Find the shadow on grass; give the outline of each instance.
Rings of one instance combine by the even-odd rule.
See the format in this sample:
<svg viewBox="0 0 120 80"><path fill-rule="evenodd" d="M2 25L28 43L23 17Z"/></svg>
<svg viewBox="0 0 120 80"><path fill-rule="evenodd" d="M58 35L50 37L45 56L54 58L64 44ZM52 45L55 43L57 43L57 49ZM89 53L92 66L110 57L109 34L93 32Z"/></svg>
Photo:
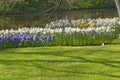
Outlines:
<svg viewBox="0 0 120 80"><path fill-rule="evenodd" d="M46 63L57 63L55 64L64 63L66 64L67 63L72 63L76 62L83 63L88 63L86 62L91 63L101 64L112 67L120 68L120 66L116 66L112 64L109 64L109 62L112 63L120 63L118 60L118 62L116 61L111 61L113 62L108 61L102 62L94 61L80 57L71 57L74 58L79 58L80 60L75 61L77 60L0 60L0 64L8 65L8 66L12 65L16 65L16 64L20 66L23 66L20 64L24 63L25 65L25 62L27 66L27 63L31 63L35 65L33 66L40 69L43 69L47 71L47 70L55 72L61 72L68 73L67 75L69 76L69 73L73 74L84 74L93 75L104 76L116 78L120 78L120 76L116 75L109 74L97 72L82 72L84 71L80 72L82 71L76 71L75 69L75 71L71 69L69 70L61 70L60 68L58 69L54 69L54 66L53 68L49 68L45 66L39 64L37 64L42 62L44 63L48 62Z"/></svg>
<svg viewBox="0 0 120 80"><path fill-rule="evenodd" d="M50 71L59 72L70 73L74 74L72 73L76 74L80 74L78 75L83 74L93 75L104 76L116 78L120 78L120 76L108 74L96 72L97 73L93 72L82 72L78 71L80 72L76 71L72 71L62 70L58 69L60 70L56 69L48 68L38 65L40 66L35 66L41 69L50 70Z"/></svg>
<svg viewBox="0 0 120 80"><path fill-rule="evenodd" d="M8 66L17 64L18 65L19 64L21 66L19 63L23 63L21 62L28 64L26 63L30 63L34 64L34 67L38 68L43 70L43 69L47 71L47 70L55 72L59 72L68 73L67 75L69 76L73 76L71 75L70 74L80 74L78 75L84 74L93 75L104 76L116 78L120 78L120 76L116 75L108 74L101 72L103 73L97 72L91 72L77 71L75 69L75 71L71 69L67 70L61 70L60 68L58 69L54 69L54 66L53 68L49 68L46 66L44 66L37 63L40 62L46 62L50 63L48 62L53 63L59 63L57 64L62 63L66 63L77 62L81 62L86 63L84 62L94 63L98 63L103 64L108 66L117 67L106 63L94 61L89 60L81 57L81 59L84 61L80 61L68 60L69 61L65 60L0 60L0 64L3 64L8 65ZM114 63L118 63L120 62L116 62ZM65 75L60 75L63 76ZM74 76L76 75L73 75Z"/></svg>
<svg viewBox="0 0 120 80"><path fill-rule="evenodd" d="M101 61L97 61L97 60L90 60L90 59L87 59L82 57L68 56L67 57L74 58L72 60L37 60L35 59L35 60L0 60L0 64L5 64L5 65L14 64L14 63L21 63L24 62L24 63L27 63L30 62L30 63L35 63L35 62L48 62L48 63L74 63L74 62L79 62L79 63L94 63L94 64L101 64L101 65L109 66L110 67L120 68L120 61L108 61L108 60L101 60ZM76 59L78 59L76 60ZM66 57L66 56L65 56ZM75 60L74 59L75 59ZM117 64L117 65L116 65Z"/></svg>
<svg viewBox="0 0 120 80"><path fill-rule="evenodd" d="M104 52L105 54L108 53L112 54L110 53L116 53L116 54L120 53L120 50L118 51L107 50L99 49L77 49L71 50L73 49L67 50L63 50L65 49L61 50L63 49L59 50L49 51L37 51L39 52L34 51L30 52L32 51L23 52L19 52L15 51L10 52L6 51L7 52L2 51L5 53L0 53L1 54L26 54L24 55L28 54L27 55L31 54L32 56L32 54L43 55L58 55L71 54L72 53L73 54L78 53L89 54L93 54L96 53L94 54L101 53L103 54ZM47 50L47 49L46 48L46 50Z"/></svg>
<svg viewBox="0 0 120 80"><path fill-rule="evenodd" d="M36 56L43 55L50 55L62 57L68 57L72 59L70 60L0 60L0 64L2 62L62 62L66 63L67 61L67 63L72 62L80 62L89 63L93 63L105 65L111 67L113 67L120 68L120 61L112 61L104 59L100 58L102 59L94 60L88 59L83 57L75 56L71 56L71 54L81 53L80 54L82 53L83 54L89 55L101 53L104 54L108 54L109 57L109 54L114 53L119 54L120 52L120 51L118 51L104 50L100 49L102 50L94 50L88 49L90 50L82 49L83 50L77 49L73 49L75 50L62 50L52 51L48 52L50 51L45 52L47 51L35 52L20 52L14 53L16 52L12 53L4 53L7 54L14 55L14 54L18 55L17 54L29 55L36 54ZM68 54L70 55L67 55ZM118 65L115 65L116 64Z"/></svg>
<svg viewBox="0 0 120 80"><path fill-rule="evenodd" d="M73 54L80 53L88 55L99 54L97 53L108 54L106 53L111 54L113 53L116 54L114 53L119 54L120 52L120 51L104 50L89 50L91 49L87 50L85 49L79 50L81 49L76 49L74 50L61 50L53 51L47 52L49 51L34 52L21 52L15 53L17 52L11 53L4 53L6 54L13 55L17 54L15 55L19 54L28 55L36 54L36 56L41 55L50 55L62 57L68 57L72 60L46 60L48 59L44 60L36 60L38 59L32 60L0 60L0 64L9 65L9 66L12 65L22 63L20 64L25 63L30 63L35 64L34 66L40 69L51 70L49 71L60 72L70 73L79 74L87 74L92 75L90 74L95 75L104 76L116 78L120 78L120 76L116 75L108 74L104 73L86 72L74 71L62 70L58 69L60 70L44 67L46 66L41 66L40 64L36 64L41 62L46 63L46 62L49 63L58 63L56 64L63 63L72 63L76 62L83 63L90 63L105 65L107 67L109 67L120 68L120 61L113 61L107 60L102 58L97 60L87 59L86 57L74 56L70 55ZM21 64L20 66L22 66Z"/></svg>

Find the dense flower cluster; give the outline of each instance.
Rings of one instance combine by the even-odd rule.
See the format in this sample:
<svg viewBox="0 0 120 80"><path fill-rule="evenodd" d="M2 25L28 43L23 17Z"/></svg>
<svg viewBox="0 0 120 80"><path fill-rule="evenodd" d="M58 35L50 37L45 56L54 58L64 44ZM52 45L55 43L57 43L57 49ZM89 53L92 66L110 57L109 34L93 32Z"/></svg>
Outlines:
<svg viewBox="0 0 120 80"><path fill-rule="evenodd" d="M43 36L45 35L38 36L37 34L35 35L29 35L23 34L19 34L13 35L10 34L6 35L0 36L0 42L2 42L2 43L6 41L9 41L17 43L17 42L24 41L28 41L29 42L34 41L38 42L36 41L41 40L43 42L47 42L52 40L53 41L54 40L54 36L53 35L51 36Z"/></svg>
<svg viewBox="0 0 120 80"><path fill-rule="evenodd" d="M57 28L53 29L49 28L36 28L38 27L34 28L29 28L23 27L25 28L20 28L17 30L12 30L14 29L8 30L4 30L0 31L0 35L4 35L13 34L11 35L20 34L42 34L40 35L47 34L56 34L67 33L65 34L69 33L73 33L78 32L85 33L94 32L92 31L100 33L101 32L109 32L114 31L114 27L115 27L117 26L109 27L110 26L105 27L101 26L102 27L98 27L94 28L95 27L84 28L80 29L82 28L74 28L70 27L62 28Z"/></svg>
<svg viewBox="0 0 120 80"><path fill-rule="evenodd" d="M85 19L73 20L71 21L74 26L77 26L81 28L88 27L102 27L100 26L106 27L107 26L112 27L117 24L117 23L119 19L120 18L112 18L114 19L107 18L103 19L99 18L97 19L91 19L83 20Z"/></svg>
<svg viewBox="0 0 120 80"><path fill-rule="evenodd" d="M71 27L78 27L82 28L89 27L102 27L100 26L107 27L105 26L113 27L115 25L120 23L119 21L118 23L119 19L120 18L106 18L104 19L99 18L95 19L83 19L73 20L63 19L54 21L48 24L46 24L45 28L58 28Z"/></svg>
<svg viewBox="0 0 120 80"><path fill-rule="evenodd" d="M58 20L51 22L47 24L46 24L45 28L62 28L67 27L72 25L70 21L71 20L65 19L62 19Z"/></svg>
<svg viewBox="0 0 120 80"><path fill-rule="evenodd" d="M4 47L4 45L9 45L7 46L11 45L11 47L23 47L28 45L24 45L27 43L34 45L32 46L37 45L41 45L45 42L53 42L55 38L54 39L54 35L49 36L45 35L41 35L35 34L31 35L23 34L17 34L13 35L11 34L7 34L5 35L1 35L0 38L0 43L1 47Z"/></svg>

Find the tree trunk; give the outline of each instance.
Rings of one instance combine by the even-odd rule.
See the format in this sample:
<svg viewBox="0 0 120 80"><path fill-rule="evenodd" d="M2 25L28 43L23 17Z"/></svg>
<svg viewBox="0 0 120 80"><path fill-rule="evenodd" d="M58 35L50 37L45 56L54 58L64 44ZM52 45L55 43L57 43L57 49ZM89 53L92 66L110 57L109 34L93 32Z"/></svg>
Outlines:
<svg viewBox="0 0 120 80"><path fill-rule="evenodd" d="M120 0L115 0L115 2L117 7L119 18L120 16Z"/></svg>

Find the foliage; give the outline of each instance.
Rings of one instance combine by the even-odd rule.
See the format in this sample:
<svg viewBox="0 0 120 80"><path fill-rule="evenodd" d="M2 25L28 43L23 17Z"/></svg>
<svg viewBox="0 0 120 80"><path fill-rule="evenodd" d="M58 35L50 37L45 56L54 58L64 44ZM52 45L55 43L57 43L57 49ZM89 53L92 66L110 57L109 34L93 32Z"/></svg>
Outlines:
<svg viewBox="0 0 120 80"><path fill-rule="evenodd" d="M120 25L117 25L119 26L115 28L116 30L114 34L116 35L116 37L120 38Z"/></svg>
<svg viewBox="0 0 120 80"><path fill-rule="evenodd" d="M42 12L40 11L45 12L43 11L47 12L51 11L50 12L54 10L54 11L59 10L71 10L86 9L99 9L97 8L101 9L104 8L104 9L108 8L106 9L111 8L109 9L114 8L115 8L115 5L114 0L96 0L98 1L94 0L59 0L61 1L57 0L41 0L43 1L39 0L8 0L4 1L0 1L1 2L0 5L0 14L14 14L25 13L29 13Z"/></svg>

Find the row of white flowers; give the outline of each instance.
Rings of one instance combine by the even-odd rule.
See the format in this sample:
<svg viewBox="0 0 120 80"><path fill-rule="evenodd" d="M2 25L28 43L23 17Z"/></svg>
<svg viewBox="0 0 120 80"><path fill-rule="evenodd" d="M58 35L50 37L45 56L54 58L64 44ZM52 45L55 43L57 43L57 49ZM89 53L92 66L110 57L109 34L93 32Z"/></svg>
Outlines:
<svg viewBox="0 0 120 80"><path fill-rule="evenodd" d="M77 25L82 24L87 22L89 25L90 23L89 27L93 27L93 23L96 22L96 26L98 27L102 27L100 26L105 27L110 26L111 27L117 24L120 24L120 22L118 22L119 20L119 18L106 18L104 19L98 18L96 19L86 19L88 20L83 19L73 20L63 19L54 21L47 24L46 24L45 28L54 28L58 27L56 28L60 27L58 28L64 27L68 27L69 26L73 27Z"/></svg>
<svg viewBox="0 0 120 80"><path fill-rule="evenodd" d="M42 28L37 27L29 28L25 28L27 27L16 29L18 30L9 29L11 30L2 30L0 31L0 35L13 34L19 34L17 33L24 34L51 34L60 33L58 34L65 33L70 33L79 32L83 33L94 32L92 31L100 33L103 32L107 32L114 31L114 28L116 24L119 24L119 18L115 18L111 19L110 18L102 19L98 18L100 19L95 19L91 20L93 19L88 19L89 22L91 22L95 20L99 26L100 27L94 27L82 28L82 29L78 27L76 27L67 26L69 24L69 21L67 20L60 20L56 22L53 22L49 23L53 25L51 26L50 27L48 23L47 26L48 27ZM68 27L60 28L62 27L53 28L51 28L58 25L61 26L62 24L66 24L64 25L66 26ZM76 22L83 21L81 20L76 20ZM73 22L75 22L74 20Z"/></svg>
<svg viewBox="0 0 120 80"><path fill-rule="evenodd" d="M54 29L48 28L39 28L37 27L33 28L29 28L23 27L25 28L20 28L17 30L12 30L14 29L8 30L4 30L0 31L0 35L14 34L12 35L20 33L21 34L53 34L58 33L59 34L64 33L69 34L77 32L85 33L94 32L100 33L103 32L110 32L115 30L110 27L103 27L91 28L93 27L87 28L82 28L84 29L77 28L67 27L63 29L64 28L58 28Z"/></svg>

